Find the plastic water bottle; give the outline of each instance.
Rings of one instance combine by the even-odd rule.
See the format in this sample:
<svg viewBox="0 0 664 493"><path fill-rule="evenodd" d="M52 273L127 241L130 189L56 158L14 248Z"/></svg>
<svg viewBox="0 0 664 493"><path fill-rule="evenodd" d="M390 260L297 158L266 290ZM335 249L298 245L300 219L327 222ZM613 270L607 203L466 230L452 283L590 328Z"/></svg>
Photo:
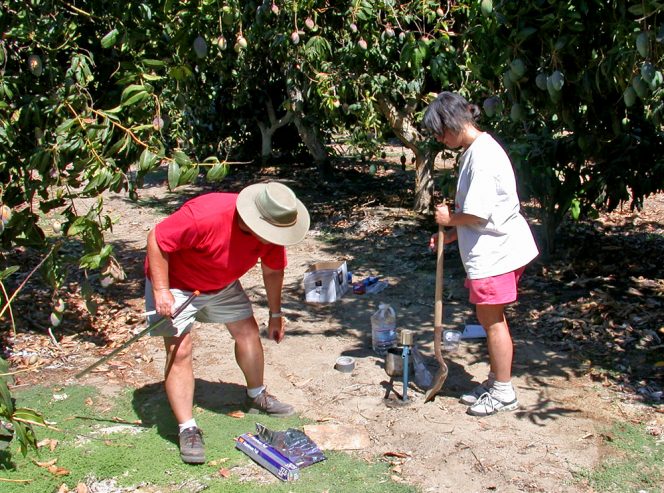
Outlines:
<svg viewBox="0 0 664 493"><path fill-rule="evenodd" d="M371 318L372 334L372 348L374 352L380 355L385 355L390 347L395 346L397 341L396 324L396 315L394 309L388 304L381 303L377 312L374 313Z"/></svg>

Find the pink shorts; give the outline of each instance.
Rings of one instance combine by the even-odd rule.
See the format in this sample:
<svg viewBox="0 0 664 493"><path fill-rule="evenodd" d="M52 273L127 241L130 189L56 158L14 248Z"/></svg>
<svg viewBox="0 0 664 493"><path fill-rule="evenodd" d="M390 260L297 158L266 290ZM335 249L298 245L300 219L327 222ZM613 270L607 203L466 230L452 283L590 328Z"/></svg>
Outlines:
<svg viewBox="0 0 664 493"><path fill-rule="evenodd" d="M517 300L517 285L526 267L524 266L511 272L505 274L479 279L466 279L464 284L469 290L469 301L474 304L493 305L512 303Z"/></svg>

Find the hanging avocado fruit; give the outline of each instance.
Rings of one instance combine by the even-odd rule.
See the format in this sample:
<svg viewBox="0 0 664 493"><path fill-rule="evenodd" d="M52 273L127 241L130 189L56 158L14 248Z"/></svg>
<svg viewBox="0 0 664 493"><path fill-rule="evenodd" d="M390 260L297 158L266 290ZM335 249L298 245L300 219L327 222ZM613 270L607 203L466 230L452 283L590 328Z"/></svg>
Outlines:
<svg viewBox="0 0 664 493"><path fill-rule="evenodd" d="M513 122L519 122L524 120L525 118L525 112L522 105L519 103L515 103L512 107L510 113L510 117Z"/></svg>
<svg viewBox="0 0 664 493"><path fill-rule="evenodd" d="M649 53L649 41L647 32L640 32L636 38L636 48L638 52L643 58L647 58Z"/></svg>
<svg viewBox="0 0 664 493"><path fill-rule="evenodd" d="M226 50L227 46L227 42L226 38L222 35L217 39L217 45L220 50Z"/></svg>
<svg viewBox="0 0 664 493"><path fill-rule="evenodd" d="M641 77L637 75L638 76L633 77L631 84L632 84L632 87L639 98L643 99L648 96L649 86Z"/></svg>
<svg viewBox="0 0 664 493"><path fill-rule="evenodd" d="M484 16L490 16L493 10L493 4L492 0L482 0L480 6L481 11Z"/></svg>
<svg viewBox="0 0 664 493"><path fill-rule="evenodd" d="M512 81L516 82L520 80L524 76L526 72L526 68L525 64L522 59L516 57L510 64L510 76Z"/></svg>
<svg viewBox="0 0 664 493"><path fill-rule="evenodd" d="M642 79L650 84L654 77L655 77L656 71L653 65L648 62L644 62L641 67L640 71Z"/></svg>
<svg viewBox="0 0 664 493"><path fill-rule="evenodd" d="M402 154L400 158L400 161L402 166L402 170L405 170L406 168L406 158L405 154Z"/></svg>
<svg viewBox="0 0 664 493"><path fill-rule="evenodd" d="M635 90L631 87L627 87L623 93L623 99L626 106L627 107L631 107L635 104L637 96Z"/></svg>
<svg viewBox="0 0 664 493"><path fill-rule="evenodd" d="M36 77L42 76L43 71L43 67L41 59L38 55L30 55L28 59L28 66L31 73Z"/></svg>
<svg viewBox="0 0 664 493"><path fill-rule="evenodd" d="M195 53L198 58L204 58L207 54L208 49L207 44L205 40L202 36L198 36L193 43L193 49Z"/></svg>

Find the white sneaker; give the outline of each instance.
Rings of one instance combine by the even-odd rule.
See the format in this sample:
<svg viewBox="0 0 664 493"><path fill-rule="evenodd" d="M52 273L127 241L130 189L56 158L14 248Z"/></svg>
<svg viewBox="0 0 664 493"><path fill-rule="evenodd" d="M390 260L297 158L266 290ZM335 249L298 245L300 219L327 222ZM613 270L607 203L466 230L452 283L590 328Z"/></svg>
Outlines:
<svg viewBox="0 0 664 493"><path fill-rule="evenodd" d="M492 386L489 380L485 380L485 381L478 385L472 390L469 392L462 394L460 398L460 402L466 405L470 406L476 403L479 398L484 394L489 392Z"/></svg>
<svg viewBox="0 0 664 493"><path fill-rule="evenodd" d="M515 394L513 401L505 402L500 400L495 397L495 392L490 391L481 395L475 404L468 408L467 413L476 416L487 416L495 414L501 411L509 411L517 409L519 405Z"/></svg>

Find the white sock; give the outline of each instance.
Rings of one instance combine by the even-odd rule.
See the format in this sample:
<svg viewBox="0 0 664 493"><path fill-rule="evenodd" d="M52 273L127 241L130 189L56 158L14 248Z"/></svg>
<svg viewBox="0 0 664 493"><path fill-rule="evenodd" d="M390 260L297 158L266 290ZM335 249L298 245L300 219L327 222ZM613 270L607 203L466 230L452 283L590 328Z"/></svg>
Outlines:
<svg viewBox="0 0 664 493"><path fill-rule="evenodd" d="M252 399L256 397L262 393L265 389L266 388L263 384L262 386L254 388L247 388L247 395Z"/></svg>
<svg viewBox="0 0 664 493"><path fill-rule="evenodd" d="M183 423L179 424L179 431L180 433L186 429L193 427L197 427L196 422L194 418L191 419Z"/></svg>
<svg viewBox="0 0 664 493"><path fill-rule="evenodd" d="M495 381L492 387L492 395L499 400L503 402L509 402L515 399L516 395L511 381L503 382Z"/></svg>

